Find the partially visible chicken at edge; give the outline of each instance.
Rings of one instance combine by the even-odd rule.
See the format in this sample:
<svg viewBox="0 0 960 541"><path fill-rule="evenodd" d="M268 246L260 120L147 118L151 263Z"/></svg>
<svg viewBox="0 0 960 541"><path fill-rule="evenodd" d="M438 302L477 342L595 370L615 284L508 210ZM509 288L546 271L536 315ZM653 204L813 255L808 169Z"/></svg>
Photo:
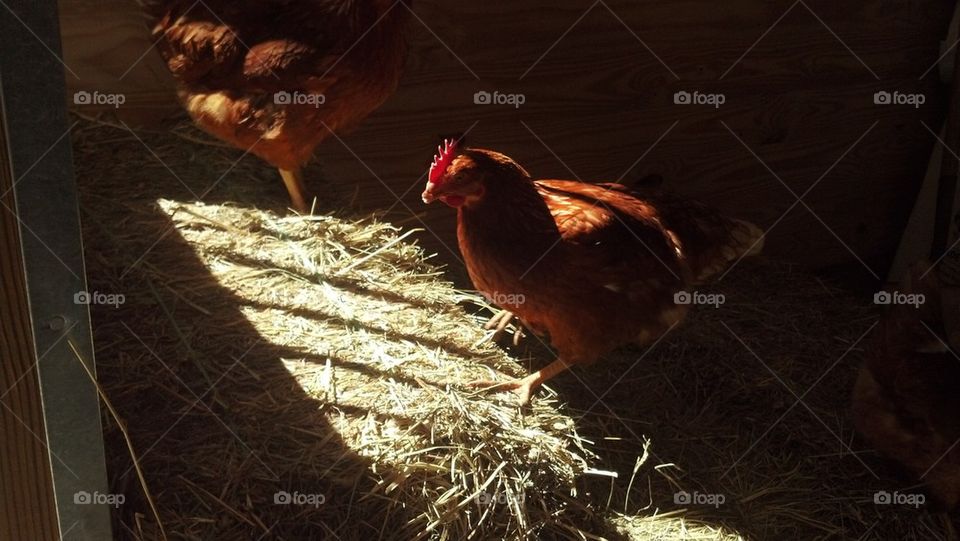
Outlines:
<svg viewBox="0 0 960 541"><path fill-rule="evenodd" d="M852 412L857 429L877 450L898 463L916 480L921 482L940 508L948 510L960 507L960 381L960 362L948 343L943 314L945 310L956 310L943 298L938 269L924 261L913 266L899 289L902 294L924 295L917 305L888 305L865 352L865 361L859 372L852 399Z"/></svg>
<svg viewBox="0 0 960 541"><path fill-rule="evenodd" d="M278 168L298 212L309 211L308 196L301 173L302 166L312 157L315 147L333 132L351 128L382 104L397 86L406 56L404 33L410 1L398 3L387 0L213 0L198 3L188 0L147 0L143 5L155 22L152 32L159 51L178 84L180 100L198 126L217 137L263 159Z"/></svg>

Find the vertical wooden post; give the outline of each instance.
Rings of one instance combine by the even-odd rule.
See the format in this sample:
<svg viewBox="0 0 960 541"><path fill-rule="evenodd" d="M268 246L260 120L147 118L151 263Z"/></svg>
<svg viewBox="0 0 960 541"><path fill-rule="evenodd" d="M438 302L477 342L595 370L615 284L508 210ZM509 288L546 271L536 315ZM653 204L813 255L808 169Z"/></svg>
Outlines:
<svg viewBox="0 0 960 541"><path fill-rule="evenodd" d="M0 495L0 539L41 541L62 539L104 541L111 538L109 507L96 504L97 495L108 495L98 401L94 386L68 344L72 342L90 364L93 360L88 307L74 299L85 287L79 220L65 102L64 66L61 62L56 2L52 0L9 0L0 11L0 235Z"/></svg>

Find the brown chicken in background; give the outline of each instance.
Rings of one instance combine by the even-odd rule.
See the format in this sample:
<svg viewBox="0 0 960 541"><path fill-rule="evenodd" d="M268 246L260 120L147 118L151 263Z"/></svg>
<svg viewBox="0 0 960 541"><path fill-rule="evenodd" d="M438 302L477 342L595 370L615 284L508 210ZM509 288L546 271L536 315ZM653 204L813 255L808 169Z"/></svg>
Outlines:
<svg viewBox="0 0 960 541"><path fill-rule="evenodd" d="M905 295L924 295L922 304L891 304L878 325L876 337L868 349L853 393L853 413L857 428L874 447L901 465L916 479L922 482L941 508L952 509L960 505L960 360L949 348L943 321L943 300L939 272L924 262L913 267L899 289Z"/></svg>
<svg viewBox="0 0 960 541"><path fill-rule="evenodd" d="M157 48L178 83L180 100L198 126L215 136L261 158L278 168L297 211L309 212L308 195L300 169L311 157L316 146L332 132L352 127L382 104L397 86L405 60L404 27L409 15L410 0L209 0L142 0L145 10L155 23L152 31Z"/></svg>
<svg viewBox="0 0 960 541"><path fill-rule="evenodd" d="M590 364L617 347L628 344L648 344L680 322L689 307L676 297L743 257L761 251L764 232L747 222L726 218L706 206L662 195L639 196L620 184L595 184L557 180L535 180L518 164L503 154L483 149L459 149L456 143L448 141L435 158L422 199L427 204L437 199L457 209L459 245L472 282L491 301L519 317L534 333L547 333L559 357L543 369L521 379L492 386L517 391L524 404L540 384L575 364Z"/></svg>

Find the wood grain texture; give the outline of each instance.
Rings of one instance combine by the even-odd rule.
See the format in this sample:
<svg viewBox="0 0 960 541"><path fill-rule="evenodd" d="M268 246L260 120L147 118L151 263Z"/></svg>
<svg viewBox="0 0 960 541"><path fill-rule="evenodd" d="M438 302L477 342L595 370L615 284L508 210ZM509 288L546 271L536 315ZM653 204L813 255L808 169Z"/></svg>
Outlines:
<svg viewBox="0 0 960 541"><path fill-rule="evenodd" d="M63 52L69 104L74 108L73 93L80 91L123 94L126 99L121 110L116 111L125 121L134 125L148 125L177 112L179 108L172 78L156 52L150 39L146 17L142 14L135 0L70 0L58 2L62 32ZM108 108L78 107L81 111L92 114Z"/></svg>
<svg viewBox="0 0 960 541"><path fill-rule="evenodd" d="M9 209L16 208L12 188L13 182L7 149L6 130L0 117L0 194L4 194L0 208L0 403L0 522L0 539L56 540L59 535L49 456L45 441L46 435L27 291L17 219Z"/></svg>
<svg viewBox="0 0 960 541"><path fill-rule="evenodd" d="M619 178L644 152L648 154L625 176L625 181L657 172L672 190L711 202L727 212L768 227L777 222L767 243L768 252L816 267L866 260L879 275L898 239L934 139L919 123L937 124L945 99L934 75L918 79L936 59L950 3L926 3L923 9L881 1L837 6L827 2L807 2L829 29L799 3L720 81L721 75L794 3L790 2L732 2L719 9L705 1L677 3L609 2L614 12L679 76L678 80L601 4L592 9L521 81L520 77L591 4L557 6L486 4L485 11L511 10L512 17L484 16L476 5L468 16L419 3L418 14L482 78L478 82L426 29L415 27L416 43L405 80L394 99L344 140L357 156L331 141L319 150L331 177L361 181L370 177L360 158L400 195L423 171L437 134L462 130L479 121L470 134L471 144L495 148L513 156L537 176L599 181ZM451 248L455 221L449 209L421 206L418 185L402 199ZM822 176L876 122L876 126L804 199L819 219L799 204L777 223L796 198L751 154L751 149L798 195ZM472 105L472 93L479 89L524 93L528 101L520 108ZM928 101L920 108L874 105L873 93L879 90L924 93ZM679 90L724 93L728 101L719 108L674 105L673 94ZM394 197L376 183L359 198L371 209L393 204ZM426 232L423 244L454 260L436 237ZM650 151L651 145L675 122L679 123ZM749 148L740 143L721 122L726 123Z"/></svg>
<svg viewBox="0 0 960 541"><path fill-rule="evenodd" d="M322 144L318 152L331 183L314 182L318 189L358 195L358 203L366 210L391 209L390 218L431 229L420 240L446 262L457 262L453 212L419 202L422 178L439 135L467 130L472 145L494 148L513 156L536 176L599 181L661 174L671 190L709 201L729 213L772 229L767 252L815 267L867 261L876 274L882 274L896 246L935 140L920 122L937 127L945 109L945 94L935 71L920 79L936 60L952 6L948 0L913 3L874 0L858 3L782 0L715 2L692 0L665 3L648 0L492 2L443 4L434 0L416 0L410 29L411 53L399 91L355 131ZM88 64L124 65L114 57L132 54L125 47L143 50L130 15L118 6L94 25L79 7L88 1L63 2L65 48ZM927 102L920 108L873 104L873 93L880 90L924 93ZM720 107L674 105L673 94L680 90L724 93L727 102ZM525 94L526 103L518 108L472 103L478 90ZM131 73L125 79L143 81L145 102L157 77L154 54L146 55L142 74ZM800 204L780 220L795 199L766 166L799 195L830 170L804 200L816 216ZM81 44L83 32L102 32L97 49ZM831 167L866 131L870 131L838 165ZM676 122L676 126L651 150L651 146Z"/></svg>

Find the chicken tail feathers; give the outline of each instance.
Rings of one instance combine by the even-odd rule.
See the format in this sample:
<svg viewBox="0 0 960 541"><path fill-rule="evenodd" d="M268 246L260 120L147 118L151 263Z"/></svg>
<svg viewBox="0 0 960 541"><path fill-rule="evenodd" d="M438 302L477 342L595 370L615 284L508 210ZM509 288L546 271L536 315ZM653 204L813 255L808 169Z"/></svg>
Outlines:
<svg viewBox="0 0 960 541"><path fill-rule="evenodd" d="M690 267L694 283L701 283L724 271L742 259L760 253L765 242L765 231L750 222L727 217L716 209L697 201L681 198L666 192L658 191L645 195L657 207L664 223L679 239L684 256Z"/></svg>
<svg viewBox="0 0 960 541"><path fill-rule="evenodd" d="M743 220L733 219L734 226L731 231L731 246L740 255L737 257L745 257L758 255L763 249L765 242L765 231L752 223Z"/></svg>
<svg viewBox="0 0 960 541"><path fill-rule="evenodd" d="M696 282L701 283L722 272L745 257L757 255L762 251L765 239L765 232L754 224L743 220L722 218L719 222L725 227L716 228L711 233L715 242L707 246L687 246L688 258L693 264L693 269Z"/></svg>

